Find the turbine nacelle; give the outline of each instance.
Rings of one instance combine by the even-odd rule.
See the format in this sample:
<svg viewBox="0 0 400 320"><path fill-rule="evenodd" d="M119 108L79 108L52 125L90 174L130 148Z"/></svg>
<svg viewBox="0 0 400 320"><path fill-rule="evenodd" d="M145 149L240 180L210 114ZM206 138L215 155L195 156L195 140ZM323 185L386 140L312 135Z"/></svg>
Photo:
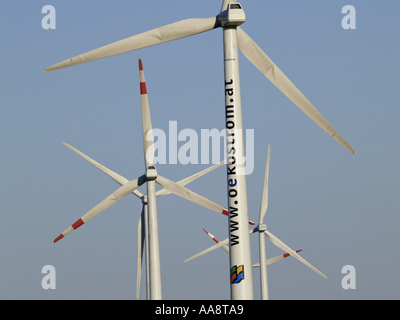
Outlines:
<svg viewBox="0 0 400 320"><path fill-rule="evenodd" d="M150 165L147 169L146 171L146 175L147 181L151 181L157 179L157 171L154 165Z"/></svg>
<svg viewBox="0 0 400 320"><path fill-rule="evenodd" d="M263 232L267 230L267 226L264 224L260 223L255 229L254 227L254 232Z"/></svg>
<svg viewBox="0 0 400 320"><path fill-rule="evenodd" d="M236 27L244 23L246 19L246 17L243 9L240 3L232 3L230 4L229 4L226 10L222 12L217 16L217 20L222 27Z"/></svg>

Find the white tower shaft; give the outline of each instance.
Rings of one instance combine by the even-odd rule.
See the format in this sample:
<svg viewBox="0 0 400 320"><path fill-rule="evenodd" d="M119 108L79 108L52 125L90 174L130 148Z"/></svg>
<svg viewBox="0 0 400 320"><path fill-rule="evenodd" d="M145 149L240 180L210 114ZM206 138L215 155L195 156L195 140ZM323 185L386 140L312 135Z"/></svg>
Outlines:
<svg viewBox="0 0 400 320"><path fill-rule="evenodd" d="M227 137L227 172L228 194L229 226L231 300L253 300L253 288L249 232L248 231L248 211L246 181L244 157L243 131L241 101L240 86L238 53L237 36L237 31L236 27L229 27L223 29L224 41L225 93L225 105Z"/></svg>
<svg viewBox="0 0 400 320"><path fill-rule="evenodd" d="M149 239L149 225L148 204L148 200L147 195L144 195L142 200L143 202L143 214L144 222L145 242L146 264L146 299L149 300L151 299L150 294L150 270L149 268L150 264L150 260Z"/></svg>
<svg viewBox="0 0 400 320"><path fill-rule="evenodd" d="M267 270L266 252L265 241L265 236L264 232L260 232L259 233L259 248L260 270L260 279L261 299L264 300L268 300L269 298L268 291ZM261 224L261 221L258 227L259 229L264 227L265 231L266 230L266 226Z"/></svg>
<svg viewBox="0 0 400 320"><path fill-rule="evenodd" d="M161 279L161 273L160 262L159 247L158 226L158 222L157 217L155 181L153 180L148 180L147 183L148 210L149 234L148 233L149 241L149 254L150 292L150 296L151 300L162 300Z"/></svg>

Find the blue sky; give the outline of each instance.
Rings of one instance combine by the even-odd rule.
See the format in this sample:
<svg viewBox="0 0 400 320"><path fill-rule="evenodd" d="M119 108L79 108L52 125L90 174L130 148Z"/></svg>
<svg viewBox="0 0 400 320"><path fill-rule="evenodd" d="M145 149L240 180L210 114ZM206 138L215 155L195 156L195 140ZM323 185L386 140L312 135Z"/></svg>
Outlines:
<svg viewBox="0 0 400 320"><path fill-rule="evenodd" d="M1 164L0 202L2 221L0 228L0 299L135 299L137 259L137 225L141 209L141 202L131 194L58 243L53 245L54 238L118 187L116 183L63 145L65 141L129 180L144 173L138 69L138 58L143 60L149 96L153 127L168 131L169 121L177 121L178 131L189 127L200 134L201 129L224 129L223 58L221 29L180 40L46 74L42 71L50 65L115 41L182 19L215 16L220 11L221 1L102 1L71 1L31 2L16 0L2 3L0 13L1 42L0 87L2 114L0 121L0 142ZM324 279L291 257L268 267L270 299L400 299L398 275L400 262L396 253L399 246L399 128L399 23L400 3L393 1L260 1L256 4L242 0L247 20L242 27L352 146L358 153L353 156L314 124L240 54L241 81L244 127L255 131L255 170L247 179L249 216L253 221L258 219L268 143L271 147L269 207L265 219L269 230L294 249L303 249L302 256L329 277ZM227 218L172 195L158 199L163 299L229 299L229 261L226 252L219 250L184 264L184 259L214 244L201 230L205 228L222 240L228 236ZM226 170L220 168L189 185L191 189L226 207ZM158 172L168 178L177 181L205 168L205 164L193 165L157 165ZM341 8L349 3L356 8L357 30L343 30ZM43 5L52 4L56 10L56 30L44 30L41 25ZM56 290L43 290L41 268L52 264L56 270ZM356 270L356 290L343 290L341 268L352 264ZM253 269L254 297L260 299L259 269ZM253 262L258 262L258 238L251 239ZM272 257L282 252L267 241L267 256ZM146 296L142 280L141 300Z"/></svg>

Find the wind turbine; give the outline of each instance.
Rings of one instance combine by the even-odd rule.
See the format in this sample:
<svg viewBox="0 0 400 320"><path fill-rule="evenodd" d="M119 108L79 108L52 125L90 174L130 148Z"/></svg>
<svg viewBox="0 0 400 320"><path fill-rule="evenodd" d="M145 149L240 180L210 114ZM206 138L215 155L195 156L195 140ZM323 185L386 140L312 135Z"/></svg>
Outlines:
<svg viewBox="0 0 400 320"><path fill-rule="evenodd" d="M230 255L230 265L231 271L239 267L244 272L240 282L231 283L231 298L235 300L253 299L253 293L250 250L250 241L246 226L248 219L247 194L244 158L243 131L239 71L238 48L240 48L244 55L283 93L308 116L352 154L357 153L311 103L260 48L239 26L245 22L246 18L241 5L235 0L223 0L220 12L216 17L183 20L130 37L63 61L45 69L47 72L115 55L187 37L221 27L223 30L225 90L224 89L227 138L227 154L228 158L227 175L228 192Z"/></svg>
<svg viewBox="0 0 400 320"><path fill-rule="evenodd" d="M218 166L223 164L223 162L185 179L178 183L172 181L157 174L156 168L153 163L154 157L154 138L152 132L152 127L147 93L142 62L139 59L139 68L142 112L143 134L146 173L134 180L130 181L100 164L69 145L65 145L104 172L121 185L121 187L89 211L55 239L54 242L59 241L71 232L79 227L130 193L134 193L138 197L143 199L143 210L142 215L144 219L140 220L138 229L141 241L143 241L142 224L144 220L145 235L150 235L148 238L149 275L150 299L162 299L161 288L161 281L159 251L158 228L156 205L156 196L165 194L172 193L222 214L227 214L227 209L205 198L190 190L183 187L183 186ZM147 194L145 196L136 189L147 181ZM155 189L155 182L161 185L164 189L158 191L158 195ZM140 261L143 254L141 245Z"/></svg>
<svg viewBox="0 0 400 320"><path fill-rule="evenodd" d="M267 227L263 222L268 206L268 186L269 174L270 152L270 146L268 146L268 150L262 198L261 202L258 226L248 233L252 234L255 232L259 232L259 250L260 282L261 286L262 300L268 300L267 271L267 265L278 260L280 256L273 258L269 262L266 258L265 243L265 235L270 239L273 244L294 257L320 275L325 278L327 277L303 258L296 253L302 250L296 251L293 250L270 232ZM225 239L224 241L218 241L217 244L185 260L185 262L189 261L211 251L224 246L227 244L229 239Z"/></svg>
<svg viewBox="0 0 400 320"><path fill-rule="evenodd" d="M275 236L271 232L267 230L267 226L263 222L268 206L268 184L269 176L270 154L270 146L268 146L267 160L266 165L264 184L260 209L259 220L259 224L255 229L259 234L259 245L260 267L260 277L262 297L263 300L268 300L268 295L267 276L265 242L265 234L271 241L271 242L281 249L287 252L300 261L309 267L323 277L326 278L326 276L308 262Z"/></svg>
<svg viewBox="0 0 400 320"><path fill-rule="evenodd" d="M137 300L139 296L141 273L144 249L146 247L146 278L147 298L150 299L150 295L148 263L148 254L149 256L148 247L148 225L147 221L148 217L148 209L147 194L143 194L138 190L134 190L132 193L140 199L142 203L142 210L138 225L138 257L137 280L137 287L136 294ZM122 186L123 185L129 182L129 180L99 163L75 148L68 144L64 143L67 147L79 155L83 158L106 174ZM203 170L175 183L180 186L184 186L202 176L219 167L225 163L225 161L221 162ZM167 195L172 193L163 188L156 192L156 197Z"/></svg>

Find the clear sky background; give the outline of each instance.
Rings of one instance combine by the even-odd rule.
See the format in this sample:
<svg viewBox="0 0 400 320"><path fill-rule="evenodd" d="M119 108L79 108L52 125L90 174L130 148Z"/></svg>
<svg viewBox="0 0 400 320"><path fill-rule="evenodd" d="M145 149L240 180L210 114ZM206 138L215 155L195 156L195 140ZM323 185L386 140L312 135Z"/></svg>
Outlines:
<svg viewBox="0 0 400 320"><path fill-rule="evenodd" d="M45 74L44 69L53 64L112 42L183 19L216 16L222 3L216 0L186 1L2 1L0 8L0 97L1 101L0 134L1 175L0 192L0 299L135 299L137 260L137 226L142 204L133 194L128 196L55 245L53 239L120 186L61 143L66 142L130 180L144 173L138 67L138 58L143 60L149 96L153 127L168 131L169 121L178 121L178 131L190 127L200 135L201 129L224 128L224 93L222 28L188 38ZM308 118L240 54L241 80L244 127L255 131L255 170L247 179L249 218L258 220L268 143L271 147L269 208L265 218L269 230L294 249L303 249L302 256L329 277L324 279L292 257L268 267L270 299L399 299L399 217L400 199L399 102L400 2L387 0L317 1L243 1L247 22L241 26L356 150L356 156L349 153ZM185 259L214 244L201 229L205 228L222 240L228 236L227 218L173 195L158 198L158 209L163 299L229 299L229 256L221 249L185 264ZM187 186L221 205L227 205L225 168L220 168ZM205 164L191 165L156 165L159 174L177 181L209 166ZM343 30L341 8L349 4L356 8L357 30ZM41 25L43 5L52 4L56 10L56 30L44 30ZM56 270L56 290L42 290L42 268L52 264ZM345 264L356 268L356 290L344 290L341 285ZM260 299L259 270L253 269L254 297ZM258 262L258 236L252 236L252 262ZM267 257L284 253L267 240ZM143 276L140 299L145 299L145 284Z"/></svg>

